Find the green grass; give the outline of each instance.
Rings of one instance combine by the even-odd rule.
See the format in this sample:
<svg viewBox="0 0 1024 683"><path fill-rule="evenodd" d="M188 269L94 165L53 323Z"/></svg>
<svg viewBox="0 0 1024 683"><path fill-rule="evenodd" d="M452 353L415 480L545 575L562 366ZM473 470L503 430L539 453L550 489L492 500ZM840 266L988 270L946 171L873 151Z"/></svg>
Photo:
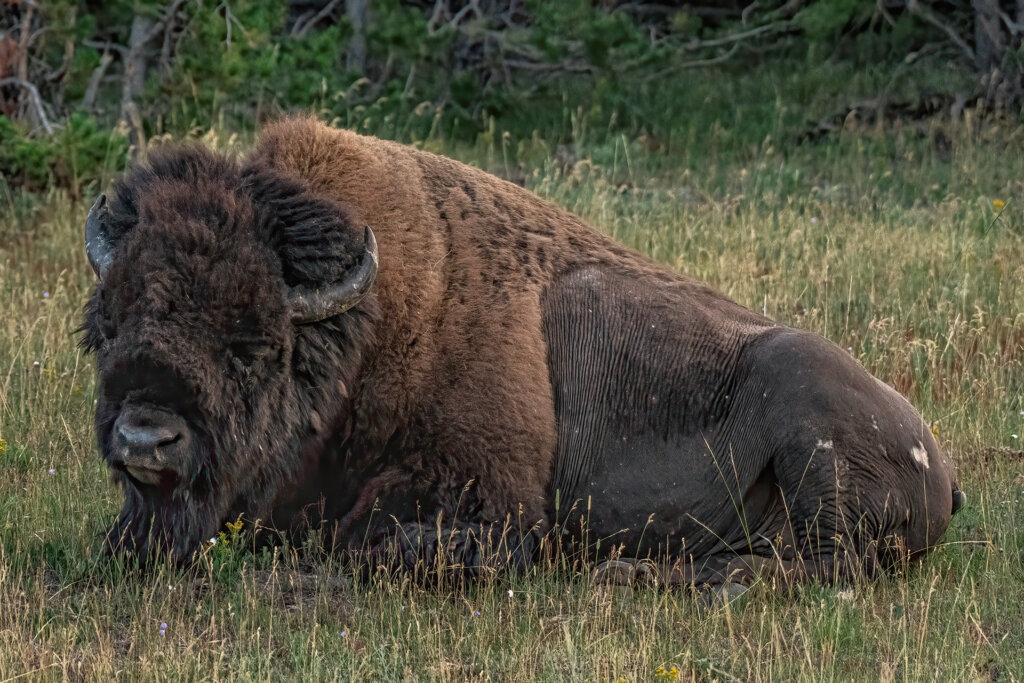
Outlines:
<svg viewBox="0 0 1024 683"><path fill-rule="evenodd" d="M619 136L576 144L568 160L539 140L500 140L472 147L421 142L515 178L637 249L705 281L774 319L827 335L918 405L958 464L969 504L954 520L943 544L918 569L853 588L755 586L739 603L709 606L681 591L595 588L584 575L544 567L463 589L425 589L400 576L359 583L343 560L307 553L254 554L237 540L208 548L195 570L137 573L101 556L101 537L121 502L95 451L90 417L96 388L90 359L77 350L74 332L93 278L80 243L87 205L55 191L41 198L7 197L0 206L0 467L0 681L27 674L26 679L326 679L655 680L657 667L678 668L681 679L718 680L1015 680L1024 677L1024 472L1024 264L1024 163L1019 154L1021 130L997 127L975 131L931 125L846 133L817 147L765 142L743 155L702 154L696 165ZM953 141L949 151L936 148L937 133Z"/></svg>

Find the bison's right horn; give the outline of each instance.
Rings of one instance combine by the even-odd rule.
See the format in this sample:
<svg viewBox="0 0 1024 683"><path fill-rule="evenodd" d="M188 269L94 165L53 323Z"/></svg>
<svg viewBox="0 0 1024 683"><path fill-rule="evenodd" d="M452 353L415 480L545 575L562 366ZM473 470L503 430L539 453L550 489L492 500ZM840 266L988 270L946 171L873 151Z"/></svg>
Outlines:
<svg viewBox="0 0 1024 683"><path fill-rule="evenodd" d="M102 280L104 274L112 261L113 255L113 250L106 232L105 220L108 213L105 194L101 194L93 204L86 219L85 232L85 246L88 259L96 275Z"/></svg>
<svg viewBox="0 0 1024 683"><path fill-rule="evenodd" d="M295 324L304 324L316 322L342 313L352 308L367 294L375 279L378 268L378 254L376 241L372 230L367 226L365 230L365 249L359 265L352 269L351 274L343 280L330 285L324 289L312 290L303 286L291 287L288 297L292 312L292 319Z"/></svg>

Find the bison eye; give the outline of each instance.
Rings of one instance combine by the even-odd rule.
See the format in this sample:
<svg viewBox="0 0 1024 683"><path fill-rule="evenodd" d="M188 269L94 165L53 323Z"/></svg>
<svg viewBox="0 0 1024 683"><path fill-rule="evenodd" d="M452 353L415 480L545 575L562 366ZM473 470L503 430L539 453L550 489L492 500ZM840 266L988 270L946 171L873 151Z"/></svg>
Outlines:
<svg viewBox="0 0 1024 683"><path fill-rule="evenodd" d="M236 342L229 344L227 351L232 365L235 369L247 368L251 365L258 359L258 352L252 344Z"/></svg>
<svg viewBox="0 0 1024 683"><path fill-rule="evenodd" d="M112 341L116 336L117 332L116 327L110 319L106 318L100 318L98 327L101 335L104 341Z"/></svg>
<svg viewBox="0 0 1024 683"><path fill-rule="evenodd" d="M244 370L248 372L253 366L269 359L276 353L276 347L264 341L237 341L230 343L227 350L233 367L237 370Z"/></svg>

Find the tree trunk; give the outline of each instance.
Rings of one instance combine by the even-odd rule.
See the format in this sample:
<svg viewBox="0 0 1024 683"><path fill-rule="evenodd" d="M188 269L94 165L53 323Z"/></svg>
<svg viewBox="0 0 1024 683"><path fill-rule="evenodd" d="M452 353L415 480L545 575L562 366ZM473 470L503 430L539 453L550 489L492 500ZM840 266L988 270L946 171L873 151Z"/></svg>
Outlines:
<svg viewBox="0 0 1024 683"><path fill-rule="evenodd" d="M132 158L136 159L145 153L145 140L141 119L135 100L136 95L144 89L147 66L145 48L152 35L154 20L137 14L132 22L128 50L123 54L124 76L122 89L121 118L128 130Z"/></svg>
<svg viewBox="0 0 1024 683"><path fill-rule="evenodd" d="M364 74L367 50L365 31L367 22L368 0L345 0L345 11L353 30L353 34L347 50L347 70Z"/></svg>
<svg viewBox="0 0 1024 683"><path fill-rule="evenodd" d="M1019 46L1021 37L1016 27L1004 26L1001 15L1002 11L999 0L972 0L975 27L975 66L981 79L984 103L986 107L996 112L1009 114L1021 104L1024 94L1024 72L1010 60L1006 59L1008 53ZM1018 17L1024 12L1024 0L1015 0L1013 6Z"/></svg>

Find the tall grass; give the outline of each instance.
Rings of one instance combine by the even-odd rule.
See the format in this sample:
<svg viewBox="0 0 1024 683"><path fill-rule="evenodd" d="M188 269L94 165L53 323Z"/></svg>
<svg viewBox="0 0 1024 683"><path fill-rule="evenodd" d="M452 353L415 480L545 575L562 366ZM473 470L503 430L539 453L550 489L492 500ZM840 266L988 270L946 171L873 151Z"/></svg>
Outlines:
<svg viewBox="0 0 1024 683"><path fill-rule="evenodd" d="M0 679L241 679L649 680L673 675L696 680L812 680L1007 679L1024 677L1024 462L1018 441L1024 436L1024 159L1005 150L1021 146L1014 130L907 129L886 132L853 131L817 147L777 150L769 139L746 158L689 169L638 141L614 137L595 145L579 143L570 159L529 155L529 141L465 148L422 142L513 177L641 251L705 281L772 318L826 335L918 405L958 464L969 504L955 519L942 546L917 569L854 588L756 586L735 604L707 604L680 591L592 586L587 576L542 567L462 589L427 589L399 575L361 583L342 559L308 552L254 552L228 532L187 573L162 567L144 574L102 556L100 539L120 503L94 450L91 417L96 387L90 360L76 348L74 331L93 278L80 243L87 206L56 192L32 203L9 197L0 217L0 305ZM940 131L952 150L934 144Z"/></svg>

